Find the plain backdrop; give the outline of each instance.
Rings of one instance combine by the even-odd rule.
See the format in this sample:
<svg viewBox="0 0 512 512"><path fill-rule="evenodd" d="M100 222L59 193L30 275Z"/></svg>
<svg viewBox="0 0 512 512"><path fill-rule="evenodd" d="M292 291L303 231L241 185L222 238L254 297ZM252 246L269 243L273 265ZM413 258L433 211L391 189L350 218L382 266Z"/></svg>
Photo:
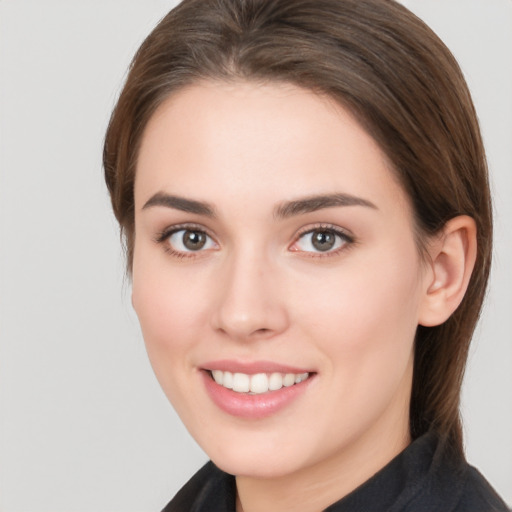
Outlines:
<svg viewBox="0 0 512 512"><path fill-rule="evenodd" d="M123 262L117 229L102 178L101 157L103 133L132 55L152 27L177 2L153 0L0 0L0 510L4 512L129 512L158 511L206 458L187 434L159 388L149 366L136 319L130 305L130 286L123 276ZM488 152L496 209L496 251L490 292L471 355L464 391L464 414L468 458L512 504L512 71L512 0L411 0L403 2L433 27L459 59L473 93Z"/></svg>

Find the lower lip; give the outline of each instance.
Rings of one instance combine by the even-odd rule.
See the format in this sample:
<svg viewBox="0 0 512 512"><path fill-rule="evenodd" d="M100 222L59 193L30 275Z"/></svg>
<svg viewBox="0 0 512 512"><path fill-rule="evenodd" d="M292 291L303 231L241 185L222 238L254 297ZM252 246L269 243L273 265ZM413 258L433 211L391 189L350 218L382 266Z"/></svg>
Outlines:
<svg viewBox="0 0 512 512"><path fill-rule="evenodd" d="M215 382L208 371L202 371L202 373L207 392L214 403L225 412L233 416L249 419L261 419L272 415L288 406L306 390L313 379L312 376L300 383L274 391L270 391L266 393L258 394L239 393L223 387Z"/></svg>

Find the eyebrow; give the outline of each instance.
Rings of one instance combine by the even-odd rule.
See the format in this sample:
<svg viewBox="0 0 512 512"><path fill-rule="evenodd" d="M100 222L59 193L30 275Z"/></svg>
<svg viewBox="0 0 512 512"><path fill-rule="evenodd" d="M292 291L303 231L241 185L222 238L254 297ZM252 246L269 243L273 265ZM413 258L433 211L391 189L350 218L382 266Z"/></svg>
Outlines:
<svg viewBox="0 0 512 512"><path fill-rule="evenodd" d="M213 207L209 203L185 198L164 193L165 192L158 192L151 197L144 205L141 210L144 210L152 207L159 206L170 208L186 212L206 216L211 218L215 217L215 212Z"/></svg>
<svg viewBox="0 0 512 512"><path fill-rule="evenodd" d="M327 208L334 207L361 206L374 209L378 209L371 201L348 194L342 193L335 193L337 194L316 195L285 202L277 206L274 212L274 218L287 218L316 211ZM142 210L157 206L160 206L214 218L215 212L213 206L208 203L168 194L163 192L157 192L143 205Z"/></svg>
<svg viewBox="0 0 512 512"><path fill-rule="evenodd" d="M333 207L360 206L367 207L373 209L378 210L377 206L370 201L365 199L348 194L342 193L336 193L334 194L310 196L294 200L283 203L275 209L274 216L278 218L287 218L298 215L309 213L323 209Z"/></svg>

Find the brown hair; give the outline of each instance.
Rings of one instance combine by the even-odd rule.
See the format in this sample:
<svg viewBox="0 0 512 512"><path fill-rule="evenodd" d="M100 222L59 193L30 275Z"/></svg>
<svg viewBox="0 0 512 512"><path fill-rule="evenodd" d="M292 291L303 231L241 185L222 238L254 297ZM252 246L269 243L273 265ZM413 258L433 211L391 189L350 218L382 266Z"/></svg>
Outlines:
<svg viewBox="0 0 512 512"><path fill-rule="evenodd" d="M288 82L332 97L350 110L386 153L413 205L419 241L441 229L447 220L462 214L470 215L476 222L478 233L478 252L476 265L466 294L461 305L444 324L434 327L418 327L415 350L415 363L410 413L410 428L413 439L433 429L449 440L455 451L462 456L462 431L459 413L460 390L470 341L481 310L490 268L492 236L492 216L485 156L476 116L468 89L458 65L448 49L426 25L394 0L185 0L162 20L138 50L108 128L104 149L105 176L115 213L125 237L129 269L131 265L134 242L134 182L138 150L146 124L159 105L174 91L203 79Z"/></svg>

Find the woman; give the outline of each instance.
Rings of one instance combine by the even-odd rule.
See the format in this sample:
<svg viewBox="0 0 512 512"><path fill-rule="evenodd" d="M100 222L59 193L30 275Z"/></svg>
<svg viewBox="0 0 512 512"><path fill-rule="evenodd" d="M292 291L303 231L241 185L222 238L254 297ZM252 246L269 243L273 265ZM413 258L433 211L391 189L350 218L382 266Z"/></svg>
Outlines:
<svg viewBox="0 0 512 512"><path fill-rule="evenodd" d="M105 174L115 213L125 236L134 303L155 374L189 431L212 460L192 478L164 510L286 511L421 510L472 511L508 509L481 475L464 461L459 410L460 388L470 340L480 311L490 267L492 223L485 157L475 113L462 74L448 50L424 24L396 2L380 0L186 0L164 18L139 49L108 128L104 154Z"/></svg>

